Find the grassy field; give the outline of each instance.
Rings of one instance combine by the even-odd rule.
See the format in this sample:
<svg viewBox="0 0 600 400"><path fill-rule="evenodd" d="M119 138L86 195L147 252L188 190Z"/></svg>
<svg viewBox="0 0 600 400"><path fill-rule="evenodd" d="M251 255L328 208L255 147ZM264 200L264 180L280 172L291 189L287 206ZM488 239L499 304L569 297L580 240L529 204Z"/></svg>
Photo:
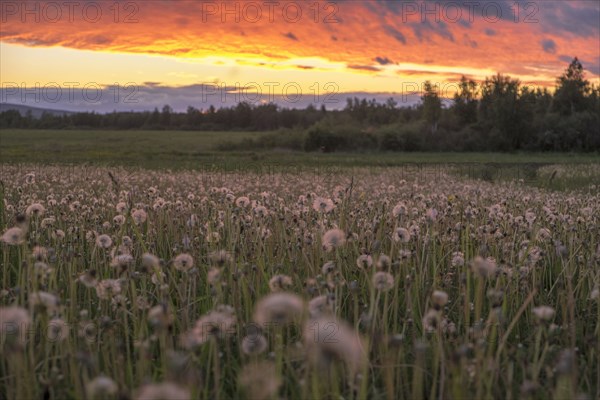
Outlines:
<svg viewBox="0 0 600 400"><path fill-rule="evenodd" d="M2 163L9 164L19 163L84 165L93 166L134 166L152 169L258 172L303 171L312 169L320 173L333 173L353 167L404 167L407 174L419 173L423 165L436 164L441 171L453 170L462 175L487 181L516 180L522 179L531 185L561 190L585 187L599 181L598 168L589 167L600 163L599 154L545 153L335 153L324 154L280 150L268 151L220 151L216 148L222 143L240 141L246 138L263 134L258 132L202 132L180 131L115 131L21 130L0 130L0 158ZM569 175L555 173L558 166L580 164L579 168L572 169ZM582 169L586 170L579 174L571 173Z"/></svg>
<svg viewBox="0 0 600 400"><path fill-rule="evenodd" d="M541 164L584 163L600 162L598 154L570 154L558 153L536 154L519 153L515 154L487 153L406 153L325 154L283 151L269 151L225 152L217 150L217 145L225 141L234 141L262 134L255 132L202 132L180 131L114 131L22 130L11 129L0 131L0 155L5 163L35 162L40 163L80 163L106 165L135 165L148 168L197 169L210 164L229 169L255 163L288 166L394 166L409 163L484 163L517 164L532 163Z"/></svg>
<svg viewBox="0 0 600 400"><path fill-rule="evenodd" d="M119 164L142 164L150 167L154 167L165 164L181 165L206 156L213 152L216 145L225 139L238 140L258 134L251 132L210 132L168 131L104 131L92 130L88 131L50 130L1 130L0 135L0 154L5 162L53 162Z"/></svg>

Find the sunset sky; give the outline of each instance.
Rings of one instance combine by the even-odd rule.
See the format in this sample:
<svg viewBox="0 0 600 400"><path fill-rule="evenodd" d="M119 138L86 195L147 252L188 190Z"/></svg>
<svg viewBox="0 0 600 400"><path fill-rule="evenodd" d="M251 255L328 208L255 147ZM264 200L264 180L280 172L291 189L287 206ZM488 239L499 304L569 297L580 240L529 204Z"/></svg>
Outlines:
<svg viewBox="0 0 600 400"><path fill-rule="evenodd" d="M600 78L600 1L517 1L512 0L444 1L280 1L275 2L143 1L12 2L3 0L1 4L0 61L3 101L21 100L21 94L14 94L13 86L32 87L57 83L61 86L121 87L121 94L135 84L136 109L169 102L179 108L192 101L198 108L218 98L219 85L232 92L238 84L251 92L259 85L264 102L270 92L279 98L286 92L290 99L300 91L304 100L322 102L327 92L356 93L373 98L377 94L405 94L415 92L425 79L440 84L443 96L450 96L462 74L477 80L501 72L520 79L524 84L550 87L575 55L582 61L589 80L597 84ZM130 105L112 104L113 108L135 108ZM59 103L68 109L64 93Z"/></svg>

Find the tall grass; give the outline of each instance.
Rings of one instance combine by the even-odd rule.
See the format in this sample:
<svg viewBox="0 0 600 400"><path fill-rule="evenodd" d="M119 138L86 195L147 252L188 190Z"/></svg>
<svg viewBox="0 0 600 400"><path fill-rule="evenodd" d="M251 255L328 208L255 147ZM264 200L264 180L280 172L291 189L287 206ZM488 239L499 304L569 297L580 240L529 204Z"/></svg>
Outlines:
<svg viewBox="0 0 600 400"><path fill-rule="evenodd" d="M600 202L594 192L551 192L512 182L483 182L443 173L422 182L393 169L356 169L329 175L171 172L93 168L83 177L59 167L48 167L28 176L30 165L3 166L0 217L2 223L0 317L1 327L0 398L226 398L481 399L536 399L597 398L600 394L600 312L598 292L600 281ZM334 244L326 233L335 229L344 231ZM5 233L17 226L24 236L14 239ZM190 254L194 263L181 265L179 254ZM407 240L393 235L397 228L408 229ZM322 211L318 205L331 198L333 209ZM98 238L105 233L111 241L105 249Z"/></svg>

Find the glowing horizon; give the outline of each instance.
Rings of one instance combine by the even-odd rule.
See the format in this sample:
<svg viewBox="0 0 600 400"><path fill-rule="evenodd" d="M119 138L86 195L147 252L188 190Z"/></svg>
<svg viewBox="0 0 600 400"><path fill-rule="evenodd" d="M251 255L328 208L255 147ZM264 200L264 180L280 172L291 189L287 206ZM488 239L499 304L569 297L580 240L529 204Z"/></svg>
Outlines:
<svg viewBox="0 0 600 400"><path fill-rule="evenodd" d="M307 96L329 83L336 83L338 93L403 93L409 84L422 85L425 79L441 85L455 83L464 75L477 81L498 73L517 78L524 84L553 89L556 79L575 55L583 62L588 81L600 83L600 28L597 21L600 16L600 3L583 1L564 2L552 1L538 2L480 1L478 8L461 1L353 2L330 2L308 3L290 1L270 2L195 2L185 0L167 5L163 2L78 2L66 9L57 2L3 2L0 35L0 65L3 88L9 83L27 87L43 83L93 82L103 86L132 83L139 85L153 84L175 88L212 82L221 85L276 84L278 88L295 82Z"/></svg>

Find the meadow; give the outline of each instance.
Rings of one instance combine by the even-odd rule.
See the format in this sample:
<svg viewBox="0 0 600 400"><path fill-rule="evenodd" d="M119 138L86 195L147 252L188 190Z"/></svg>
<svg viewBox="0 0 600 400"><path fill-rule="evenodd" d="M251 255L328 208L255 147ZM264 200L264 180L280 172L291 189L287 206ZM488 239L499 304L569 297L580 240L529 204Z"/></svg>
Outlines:
<svg viewBox="0 0 600 400"><path fill-rule="evenodd" d="M133 133L2 131L0 135L0 235L1 288L0 297L0 398L101 399L279 399L594 399L600 397L600 167L595 156L544 154L334 154L217 152L218 134L181 133Z"/></svg>
<svg viewBox="0 0 600 400"><path fill-rule="evenodd" d="M228 143L240 143L245 139L256 138L269 134L265 132L239 131L213 131L73 130L1 129L0 134L0 154L3 163L47 163L136 166L154 169L198 169L210 165L226 170L245 164L259 163L280 167L293 166L341 166L345 167L370 166L396 166L411 163L441 164L448 163L495 163L504 165L525 164L547 165L552 164L587 164L600 162L598 153L471 153L451 152L446 153L426 152L383 153L379 152L321 153L285 150L247 151L220 151L219 146Z"/></svg>

